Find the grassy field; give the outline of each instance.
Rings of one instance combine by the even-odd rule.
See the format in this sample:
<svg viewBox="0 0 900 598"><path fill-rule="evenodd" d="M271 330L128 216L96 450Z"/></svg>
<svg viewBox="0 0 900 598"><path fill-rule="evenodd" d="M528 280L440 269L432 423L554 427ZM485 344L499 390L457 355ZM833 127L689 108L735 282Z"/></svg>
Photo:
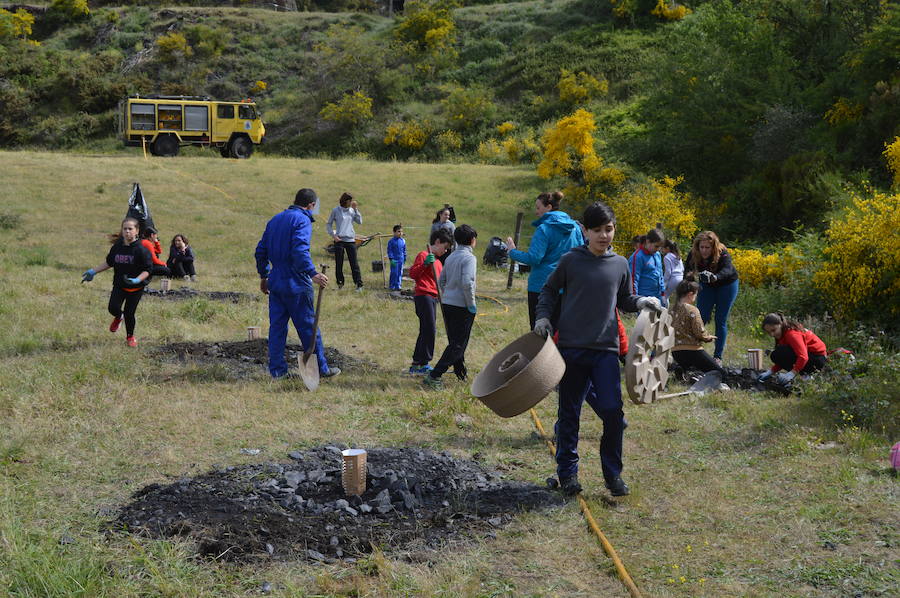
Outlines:
<svg viewBox="0 0 900 598"><path fill-rule="evenodd" d="M265 372L238 381L219 368L161 361L152 348L175 341L243 340L248 325L268 326L266 302L163 301L145 297L138 310L138 350L125 350L124 335L106 331L109 272L89 284L79 284L81 271L100 262L108 249L106 235L118 229L132 182L140 181L165 245L174 233L187 234L196 252L200 290L259 293L252 252L268 218L291 202L297 187L315 187L325 205L314 231L315 259L325 263L324 218L343 190L355 191L364 219L360 233L388 232L397 221L406 225L410 253L422 246L435 209L453 203L460 221L475 225L481 242L512 232L515 210L528 206L541 185L528 170L499 167L279 159L223 160L213 155L172 160L25 152L0 154L0 317L0 591L12 596L252 596L268 580L277 596L626 596L612 565L586 527L575 503L554 512L523 515L492 540L438 553L426 564L379 552L357 565L289 563L241 567L198 560L186 543L104 535L100 530L112 511L143 485L206 472L214 465L285 460L287 451L331 441L363 446L423 446L481 459L510 477L540 483L555 467L527 416L501 421L453 381L442 393L429 393L398 373L408 365L416 324L411 304L387 299L368 263L379 255L375 242L360 251L367 291L326 291L321 324L326 344L380 366L369 376L342 375L309 394L296 382L270 382ZM613 502L603 488L597 449L602 425L587 410L582 427L582 480L592 512L645 596L894 596L898 586L898 486L884 459L888 442L852 428L828 429L797 399L736 392L627 408L626 472L633 495ZM502 345L526 331L525 278L506 291L505 272L480 269L479 292L498 301L482 300L467 359L475 371ZM726 361L738 362L747 348L767 346L750 325L757 315L742 312L739 298ZM551 396L537 408L545 427L553 426L555 406ZM263 449L257 457L240 454L247 447Z"/></svg>

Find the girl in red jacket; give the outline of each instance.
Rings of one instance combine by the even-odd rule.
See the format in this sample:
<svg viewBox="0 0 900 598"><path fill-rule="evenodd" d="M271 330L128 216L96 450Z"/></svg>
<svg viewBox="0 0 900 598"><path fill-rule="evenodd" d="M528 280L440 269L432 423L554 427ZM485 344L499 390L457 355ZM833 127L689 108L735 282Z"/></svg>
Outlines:
<svg viewBox="0 0 900 598"><path fill-rule="evenodd" d="M827 360L825 343L814 333L795 321L788 319L780 312L767 314L764 318L762 324L764 331L775 339L776 345L770 356L774 364L771 369L760 375L759 380L765 380L781 370L786 370L778 374L777 381L782 384L786 384L792 381L797 374L808 374L821 369L825 366Z"/></svg>
<svg viewBox="0 0 900 598"><path fill-rule="evenodd" d="M439 258L446 253L451 244L450 234L443 227L432 231L428 250L418 253L408 274L415 281L414 294L415 311L419 321L419 331L412 358L412 363L408 371L409 375L428 375L432 369L429 363L433 357L436 332L436 311L438 307L438 293L436 277L440 275L442 263L434 258Z"/></svg>
<svg viewBox="0 0 900 598"><path fill-rule="evenodd" d="M168 277L172 274L165 262L161 260L162 247L158 239L158 234L155 228L151 226L146 226L143 230L141 243L150 253L153 265L151 275L159 275Z"/></svg>

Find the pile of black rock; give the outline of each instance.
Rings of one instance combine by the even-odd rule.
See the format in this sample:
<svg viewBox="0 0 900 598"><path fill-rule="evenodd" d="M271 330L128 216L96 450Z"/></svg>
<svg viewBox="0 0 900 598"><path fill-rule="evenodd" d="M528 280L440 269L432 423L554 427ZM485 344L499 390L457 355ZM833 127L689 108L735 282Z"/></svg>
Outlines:
<svg viewBox="0 0 900 598"><path fill-rule="evenodd" d="M331 445L289 453L290 463L268 463L223 467L195 478L185 478L168 485L151 484L133 495L132 502L123 507L113 527L155 537L187 536L196 539L199 553L228 560L249 560L261 558L304 558L317 561L352 560L371 551L374 545L388 552L425 552L451 541L496 535L495 529L507 524L519 511L559 506L563 498L540 485L509 481L473 462L418 448L377 448L368 450L367 488L361 496L347 496L341 484L342 445Z"/></svg>

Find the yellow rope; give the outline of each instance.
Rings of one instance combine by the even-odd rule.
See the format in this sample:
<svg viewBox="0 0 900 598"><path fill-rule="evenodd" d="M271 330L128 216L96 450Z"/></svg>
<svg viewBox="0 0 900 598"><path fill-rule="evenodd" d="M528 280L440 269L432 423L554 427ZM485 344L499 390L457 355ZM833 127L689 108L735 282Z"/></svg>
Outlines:
<svg viewBox="0 0 900 598"><path fill-rule="evenodd" d="M603 533L593 516L587 502L579 491L577 497L581 510L590 528L596 536L604 550L612 561L620 578L633 598L643 598L640 592L618 555L615 549ZM529 412L540 435L547 445L555 459L556 451L554 443L547 435L535 409L531 408ZM481 334L496 353L497 349L478 322L476 317L475 323L479 328ZM483 296L505 306L508 312L508 307L496 298Z"/></svg>

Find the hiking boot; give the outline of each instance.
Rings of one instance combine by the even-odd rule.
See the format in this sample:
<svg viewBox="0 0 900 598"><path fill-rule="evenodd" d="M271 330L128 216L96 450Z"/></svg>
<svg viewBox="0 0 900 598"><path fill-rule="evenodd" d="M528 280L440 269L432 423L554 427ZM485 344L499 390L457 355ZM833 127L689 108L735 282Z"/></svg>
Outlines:
<svg viewBox="0 0 900 598"><path fill-rule="evenodd" d="M126 338L126 342L129 347L137 347L137 341L135 337L133 336L129 336Z"/></svg>
<svg viewBox="0 0 900 598"><path fill-rule="evenodd" d="M422 383L426 388L434 390L439 390L443 389L443 381L439 378L433 378L430 374L425 376L424 377Z"/></svg>
<svg viewBox="0 0 900 598"><path fill-rule="evenodd" d="M607 480L605 485L610 492L612 496L625 496L631 492L620 476L618 476L610 480Z"/></svg>
<svg viewBox="0 0 900 598"><path fill-rule="evenodd" d="M577 475L566 478L560 478L560 488L564 495L571 496L578 494L582 491L582 487L579 482Z"/></svg>
<svg viewBox="0 0 900 598"><path fill-rule="evenodd" d="M338 375L341 374L341 369L336 367L330 367L327 373L323 374L320 375L321 378L330 378Z"/></svg>
<svg viewBox="0 0 900 598"><path fill-rule="evenodd" d="M109 327L109 331L113 333L115 333L119 328L122 321L122 317L121 316L119 317L115 317L112 321Z"/></svg>

